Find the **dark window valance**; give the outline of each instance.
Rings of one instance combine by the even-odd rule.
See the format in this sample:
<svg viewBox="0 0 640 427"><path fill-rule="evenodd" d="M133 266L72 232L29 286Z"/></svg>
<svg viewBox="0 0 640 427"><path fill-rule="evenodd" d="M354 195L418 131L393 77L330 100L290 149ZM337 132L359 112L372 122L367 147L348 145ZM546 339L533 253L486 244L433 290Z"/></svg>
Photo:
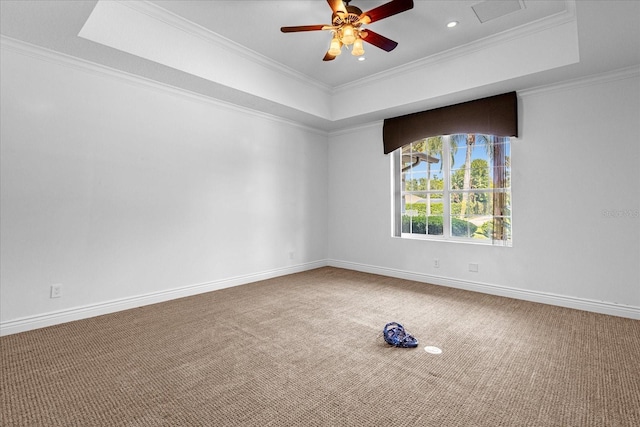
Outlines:
<svg viewBox="0 0 640 427"><path fill-rule="evenodd" d="M464 133L486 134L500 136L518 136L517 121L517 102L516 91L503 94L402 116L384 120L383 133L384 153L387 154L405 145L430 136L449 135Z"/></svg>

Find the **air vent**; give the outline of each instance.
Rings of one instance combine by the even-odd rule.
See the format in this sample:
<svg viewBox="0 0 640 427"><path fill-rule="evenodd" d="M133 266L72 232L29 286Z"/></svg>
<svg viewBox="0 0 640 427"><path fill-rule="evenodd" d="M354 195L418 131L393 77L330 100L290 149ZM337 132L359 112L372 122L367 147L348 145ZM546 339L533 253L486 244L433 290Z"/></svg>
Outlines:
<svg viewBox="0 0 640 427"><path fill-rule="evenodd" d="M524 9L524 3L519 0L490 0L471 6L480 22L484 23L489 21L523 9Z"/></svg>

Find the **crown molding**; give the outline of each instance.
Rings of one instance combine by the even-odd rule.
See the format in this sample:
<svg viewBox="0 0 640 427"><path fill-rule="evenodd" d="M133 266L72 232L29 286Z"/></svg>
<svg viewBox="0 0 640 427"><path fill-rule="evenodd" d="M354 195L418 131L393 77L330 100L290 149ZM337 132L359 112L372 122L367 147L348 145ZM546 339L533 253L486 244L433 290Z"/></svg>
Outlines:
<svg viewBox="0 0 640 427"><path fill-rule="evenodd" d="M499 45L506 42L525 37L563 25L567 23L576 21L576 7L575 0L565 0L566 7L564 11L555 14L487 37L423 58L410 62L406 64L365 77L333 88L332 92L335 94L344 90L373 85L382 81L397 78L420 69L429 68L442 62L449 61L482 51L490 46Z"/></svg>
<svg viewBox="0 0 640 427"><path fill-rule="evenodd" d="M382 129L383 124L383 120L376 120L368 123L356 125L351 127L344 128L334 131L330 131L328 134L329 137L335 137L343 135L350 134L356 132L360 132L372 128L377 128Z"/></svg>
<svg viewBox="0 0 640 427"><path fill-rule="evenodd" d="M312 86L324 92L328 95L332 95L332 88L328 85L324 84L271 59L233 41L225 37L188 20L146 0L137 2L116 0L121 4L140 13L142 13L165 24L202 39L209 43L213 44L243 58L282 74L287 77Z"/></svg>
<svg viewBox="0 0 640 427"><path fill-rule="evenodd" d="M0 47L29 57L99 76L106 77L149 89L183 97L195 101L231 110L291 126L323 136L329 135L326 131L299 123L282 117L246 107L174 86L134 74L82 59L56 51L5 36L0 34Z"/></svg>
<svg viewBox="0 0 640 427"><path fill-rule="evenodd" d="M540 94L556 92L575 89L575 88L591 86L613 82L627 79L640 78L640 66L636 65L620 69L574 79L564 81L552 84L544 85L524 90L518 91L518 95L523 97L534 96Z"/></svg>

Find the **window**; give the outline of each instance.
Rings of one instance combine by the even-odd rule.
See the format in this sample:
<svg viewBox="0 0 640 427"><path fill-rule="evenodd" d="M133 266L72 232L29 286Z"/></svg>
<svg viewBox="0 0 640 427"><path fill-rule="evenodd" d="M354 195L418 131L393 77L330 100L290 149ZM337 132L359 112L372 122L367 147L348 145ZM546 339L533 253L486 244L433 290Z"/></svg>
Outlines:
<svg viewBox="0 0 640 427"><path fill-rule="evenodd" d="M393 196L393 234L398 237L456 241L511 246L510 138L479 134L457 134L444 136L428 137L406 145L394 151L392 156L394 189Z"/></svg>

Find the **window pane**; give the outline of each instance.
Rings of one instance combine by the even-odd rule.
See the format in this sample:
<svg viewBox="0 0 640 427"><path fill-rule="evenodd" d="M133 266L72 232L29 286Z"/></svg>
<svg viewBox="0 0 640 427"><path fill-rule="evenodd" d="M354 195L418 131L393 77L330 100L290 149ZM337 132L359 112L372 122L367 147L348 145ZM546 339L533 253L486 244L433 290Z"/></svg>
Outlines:
<svg viewBox="0 0 640 427"><path fill-rule="evenodd" d="M493 188L511 188L510 173L510 167L503 166L501 167L495 167L493 170Z"/></svg>
<svg viewBox="0 0 640 427"><path fill-rule="evenodd" d="M428 167L428 175L427 190L442 190L444 186L443 183L444 183L443 172L438 165L435 168L433 164Z"/></svg>
<svg viewBox="0 0 640 427"><path fill-rule="evenodd" d="M492 137L484 135L474 135L458 134L451 137L452 158L451 173L451 189L462 189L466 190L473 189L489 189L492 185L492 178L491 171L493 151Z"/></svg>
<svg viewBox="0 0 640 427"><path fill-rule="evenodd" d="M508 218L504 218L503 223L504 236L503 240L511 241L511 219L510 217Z"/></svg>
<svg viewBox="0 0 640 427"><path fill-rule="evenodd" d="M425 202L426 194L422 193L416 194L405 194L405 208L408 214L414 216L421 215L425 215Z"/></svg>
<svg viewBox="0 0 640 427"><path fill-rule="evenodd" d="M480 216L489 216L493 215L493 192L450 192L451 212L452 215L459 215L463 217Z"/></svg>
<svg viewBox="0 0 640 427"><path fill-rule="evenodd" d="M403 175L403 181L404 185L403 190L408 191L417 191L424 190L426 186L425 184L426 178L426 171L416 168L409 166L409 170L408 168Z"/></svg>
<svg viewBox="0 0 640 427"><path fill-rule="evenodd" d="M465 212L467 216L491 216L493 213L493 194L489 192L473 192L468 194L468 198Z"/></svg>
<svg viewBox="0 0 640 427"><path fill-rule="evenodd" d="M410 231L410 220L408 216L404 215L402 217L402 223L401 232L404 233L409 233Z"/></svg>
<svg viewBox="0 0 640 427"><path fill-rule="evenodd" d="M457 192L451 194L451 232L452 236L479 239L491 238L493 217L493 192Z"/></svg>
<svg viewBox="0 0 640 427"><path fill-rule="evenodd" d="M471 220L472 223L477 226L472 238L478 240L483 240L492 239L493 237L494 220L493 217L485 218L487 217L479 218L479 217Z"/></svg>
<svg viewBox="0 0 640 427"><path fill-rule="evenodd" d="M443 215L432 215L427 217L428 223L428 235L443 235Z"/></svg>
<svg viewBox="0 0 640 427"><path fill-rule="evenodd" d="M451 215L461 215L462 211L462 204L463 198L462 193L458 192L454 192L450 193L450 209Z"/></svg>
<svg viewBox="0 0 640 427"><path fill-rule="evenodd" d="M413 217L412 227L412 231L410 231L414 234L426 234L426 217L422 215L417 217Z"/></svg>
<svg viewBox="0 0 640 427"><path fill-rule="evenodd" d="M423 215L403 215L402 220L402 233L421 234L426 234L426 217Z"/></svg>
<svg viewBox="0 0 640 427"><path fill-rule="evenodd" d="M493 200L494 205L493 214L496 216L511 216L511 205L510 194L505 191L499 191L494 195Z"/></svg>
<svg viewBox="0 0 640 427"><path fill-rule="evenodd" d="M452 190L461 190L464 188L464 184L465 168L452 169L450 177L450 187L448 187Z"/></svg>
<svg viewBox="0 0 640 427"><path fill-rule="evenodd" d="M443 203L443 193L431 193L427 195L425 202L425 215L437 215L441 216L444 210Z"/></svg>
<svg viewBox="0 0 640 427"><path fill-rule="evenodd" d="M422 193L417 194L403 194L403 207L404 205L402 228L402 233L426 234L425 203L426 194Z"/></svg>
<svg viewBox="0 0 640 427"><path fill-rule="evenodd" d="M477 228L477 226L463 218L459 215L451 215L451 235L455 237L464 237L471 238L474 234Z"/></svg>
<svg viewBox="0 0 640 427"><path fill-rule="evenodd" d="M493 156L492 161L493 161L492 174L493 188L510 188L510 144L508 138L502 138L494 137L494 144L492 148L493 152Z"/></svg>

